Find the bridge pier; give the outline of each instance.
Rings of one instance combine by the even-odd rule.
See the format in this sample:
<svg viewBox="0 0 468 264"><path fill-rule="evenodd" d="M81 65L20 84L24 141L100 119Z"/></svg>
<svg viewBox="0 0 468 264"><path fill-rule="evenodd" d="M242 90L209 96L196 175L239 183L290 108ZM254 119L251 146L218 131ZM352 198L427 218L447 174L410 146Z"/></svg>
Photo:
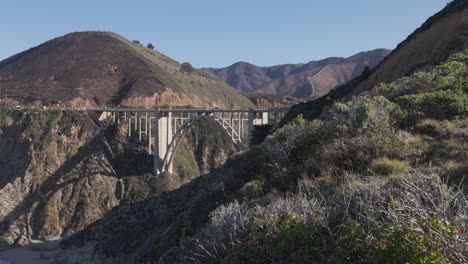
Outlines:
<svg viewBox="0 0 468 264"><path fill-rule="evenodd" d="M155 114L154 125L155 129L154 146L154 169L155 175L158 175L160 173L159 166L159 157L160 159L159 152L159 126L160 110L158 109Z"/></svg>

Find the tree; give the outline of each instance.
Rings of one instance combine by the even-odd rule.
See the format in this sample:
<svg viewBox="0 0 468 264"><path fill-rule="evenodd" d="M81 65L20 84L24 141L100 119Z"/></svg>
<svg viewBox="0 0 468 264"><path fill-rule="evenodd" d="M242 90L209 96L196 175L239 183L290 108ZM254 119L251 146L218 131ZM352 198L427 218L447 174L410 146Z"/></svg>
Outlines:
<svg viewBox="0 0 468 264"><path fill-rule="evenodd" d="M180 69L181 71L190 73L193 72L194 69L192 65L188 62L184 62L183 64L182 62Z"/></svg>
<svg viewBox="0 0 468 264"><path fill-rule="evenodd" d="M147 46L147 48L152 49L154 49L154 47L152 43L149 43Z"/></svg>
<svg viewBox="0 0 468 264"><path fill-rule="evenodd" d="M370 76L371 72L371 67L370 69L369 65L366 65L363 70L361 75L363 79L367 79Z"/></svg>
<svg viewBox="0 0 468 264"><path fill-rule="evenodd" d="M133 40L133 43L140 44L140 41L138 40Z"/></svg>

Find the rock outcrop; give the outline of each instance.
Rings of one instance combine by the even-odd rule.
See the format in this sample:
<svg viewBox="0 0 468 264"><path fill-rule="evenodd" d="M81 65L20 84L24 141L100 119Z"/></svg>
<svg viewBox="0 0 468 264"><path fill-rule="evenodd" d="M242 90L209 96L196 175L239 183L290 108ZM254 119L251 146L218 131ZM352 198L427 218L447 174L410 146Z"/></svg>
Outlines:
<svg viewBox="0 0 468 264"><path fill-rule="evenodd" d="M176 189L211 169L222 165L227 157L236 152L237 148L223 129L215 127L217 123L204 120L203 124L194 126L185 140L184 147L178 150L175 159L177 171L174 175L166 174L156 177L152 174L152 156L147 154L144 144L126 137L124 125L106 127L94 122L85 112L71 111L47 111L0 109L0 189L0 246L27 245L31 239L47 240L67 237L85 228L102 217L116 205L133 203ZM212 133L207 140L202 139L201 134ZM188 162L192 167L180 165Z"/></svg>

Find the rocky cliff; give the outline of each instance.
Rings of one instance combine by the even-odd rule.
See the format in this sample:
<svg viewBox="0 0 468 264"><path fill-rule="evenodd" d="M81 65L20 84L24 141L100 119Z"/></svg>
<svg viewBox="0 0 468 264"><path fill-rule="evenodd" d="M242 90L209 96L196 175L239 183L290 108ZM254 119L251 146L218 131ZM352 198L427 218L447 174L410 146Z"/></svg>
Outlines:
<svg viewBox="0 0 468 264"><path fill-rule="evenodd" d="M165 174L157 178L151 174L152 166L152 156L148 155L143 144L134 139L127 139L125 126L104 126L94 122L85 112L67 111L16 110L5 108L0 108L0 191L0 246L27 245L30 239L46 240L66 237L79 231L101 218L114 207L120 204L136 202L177 188L211 169L223 164L226 158L238 150L223 129L216 129L217 123L204 122L195 126L190 130L182 148L178 150L175 158L176 170L175 175ZM209 139L202 139L201 134L215 131ZM220 145L225 147L214 150L214 146Z"/></svg>

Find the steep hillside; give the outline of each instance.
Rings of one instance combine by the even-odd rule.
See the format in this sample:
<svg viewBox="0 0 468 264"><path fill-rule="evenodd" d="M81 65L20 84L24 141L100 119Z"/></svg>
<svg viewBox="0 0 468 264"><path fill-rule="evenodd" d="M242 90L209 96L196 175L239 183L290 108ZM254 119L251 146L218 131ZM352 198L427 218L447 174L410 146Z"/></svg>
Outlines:
<svg viewBox="0 0 468 264"><path fill-rule="evenodd" d="M55 239L65 237L85 228L102 217L107 212L117 205L138 202L174 189L223 164L226 159L238 151L228 134L214 121L204 120L190 129L186 138L175 154L175 175L166 174L155 177L152 173L153 156L148 154L146 150L147 145L134 138L128 138L126 124L108 126L95 123L86 113L77 111L58 111L18 110L0 107L0 248L10 246L28 246L31 239ZM207 133L211 133L209 138L203 137Z"/></svg>
<svg viewBox="0 0 468 264"><path fill-rule="evenodd" d="M447 59L453 53L468 49L468 1L462 0L454 0L448 4L445 8L430 18L419 28L406 39L398 45L396 49L368 74L364 76L359 76L348 83L333 90L329 94L331 101L340 100L344 98L348 99L370 89L374 86L384 82L389 82L426 68L432 66L436 65ZM287 120L291 120L301 112L307 118L313 118L318 116L326 105L331 104L325 97L305 103L300 104L293 108L288 116Z"/></svg>
<svg viewBox="0 0 468 264"><path fill-rule="evenodd" d="M292 64L280 65L269 67L261 67L244 62L239 62L223 69L207 68L205 70L211 72L225 81L233 87L245 92L250 92L265 93L286 96L317 98L327 93L332 89L344 83L361 74L366 65L372 67L378 64L391 50L378 49L372 51L362 52L348 58L330 58L318 61L312 61L306 64Z"/></svg>
<svg viewBox="0 0 468 264"><path fill-rule="evenodd" d="M79 32L69 34L46 42L36 47L13 56L0 62L0 100L30 104L58 104L73 106L119 105L126 106L140 106L151 107L163 105L175 106L190 105L197 107L252 107L251 102L240 93L219 80L204 72L190 67L184 67L174 60L158 52L129 41L114 33L106 32Z"/></svg>
<svg viewBox="0 0 468 264"><path fill-rule="evenodd" d="M178 189L138 203L115 207L101 219L63 243L66 250L57 256L58 263L133 263L401 263L468 263L468 202L466 194L468 167L468 52L455 55L441 65L396 81L378 86L367 94L358 96L348 101L335 103L325 110L320 118L310 121L299 116L269 137L262 144L232 158L222 167L187 184Z"/></svg>

